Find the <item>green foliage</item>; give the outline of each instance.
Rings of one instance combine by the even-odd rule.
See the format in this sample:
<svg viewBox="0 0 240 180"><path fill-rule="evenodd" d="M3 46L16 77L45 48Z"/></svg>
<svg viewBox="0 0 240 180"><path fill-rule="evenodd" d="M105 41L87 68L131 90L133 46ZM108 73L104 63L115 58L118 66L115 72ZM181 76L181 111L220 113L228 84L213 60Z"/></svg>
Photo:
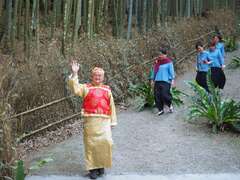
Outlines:
<svg viewBox="0 0 240 180"><path fill-rule="evenodd" d="M153 89L150 84L151 83L146 82L133 85L135 84L130 84L130 88L129 89L130 93L134 96L134 105L136 109L136 110L140 111L144 109L144 107L150 107L150 108L154 107L155 103L154 98L154 94ZM177 106L179 106L183 104L183 100L180 98L185 95L187 95L186 94L182 92L175 87L173 88L171 88L171 93L173 97L173 99L172 103Z"/></svg>
<svg viewBox="0 0 240 180"><path fill-rule="evenodd" d="M234 56L234 57L231 61L228 66L228 68L232 69L236 69L240 67L240 57L236 56Z"/></svg>
<svg viewBox="0 0 240 180"><path fill-rule="evenodd" d="M134 102L135 108L139 111L143 110L145 106L146 107L153 107L154 105L154 95L153 90L149 83L147 82L143 83L135 84L130 84L129 90L131 94L135 97Z"/></svg>
<svg viewBox="0 0 240 180"><path fill-rule="evenodd" d="M1 160L0 161L0 179L12 180L12 178L10 177L12 173L12 169L11 166L10 166Z"/></svg>
<svg viewBox="0 0 240 180"><path fill-rule="evenodd" d="M224 39L225 49L227 52L231 52L237 49L237 45L236 38L234 37L227 37L225 38Z"/></svg>
<svg viewBox="0 0 240 180"><path fill-rule="evenodd" d="M24 168L23 161L22 160L18 160L17 163L16 173L15 180L24 180L25 179Z"/></svg>
<svg viewBox="0 0 240 180"><path fill-rule="evenodd" d="M47 158L45 158L38 161L32 166L28 169L32 170L36 170L40 168L48 163L53 161L53 158L49 157Z"/></svg>
<svg viewBox="0 0 240 180"><path fill-rule="evenodd" d="M234 122L232 125L232 129L237 132L240 132L240 122Z"/></svg>
<svg viewBox="0 0 240 180"><path fill-rule="evenodd" d="M172 89L171 87L171 92L173 99L172 101L174 105L179 106L185 103L183 101L182 98L181 100L182 96L186 96L188 95L179 90L175 87L173 87Z"/></svg>
<svg viewBox="0 0 240 180"><path fill-rule="evenodd" d="M195 94L192 98L191 104L190 106L189 119L195 119L201 117L206 118L212 126L212 128L213 132L217 132L219 129L223 129L225 124L229 124L232 125L232 124L240 121L240 102L236 102L232 99L222 100L219 89L214 87L213 83L210 79L210 73L208 73L208 86L211 93L206 92L205 89L204 89L195 82L189 82L189 84L193 90L194 90Z"/></svg>
<svg viewBox="0 0 240 180"><path fill-rule="evenodd" d="M5 175L8 174L5 172L10 171L14 172L15 176L14 180L22 180L26 179L25 178L24 166L24 162L21 160L17 160L15 166L12 166L5 164L1 161L0 162L0 179L2 179L13 180L11 177ZM49 162L53 161L53 159L51 158L44 158L46 159L42 159L36 162L37 163L29 168L31 170L36 170L47 164Z"/></svg>

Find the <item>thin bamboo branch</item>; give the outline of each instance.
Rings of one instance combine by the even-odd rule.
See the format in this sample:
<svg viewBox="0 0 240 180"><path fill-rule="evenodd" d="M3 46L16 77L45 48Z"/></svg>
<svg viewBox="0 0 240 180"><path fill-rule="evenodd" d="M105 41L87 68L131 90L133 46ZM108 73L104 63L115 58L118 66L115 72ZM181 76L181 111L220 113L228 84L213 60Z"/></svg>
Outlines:
<svg viewBox="0 0 240 180"><path fill-rule="evenodd" d="M216 31L213 31L206 33L202 35L197 38L189 40L186 41L189 42L190 42L198 40L202 38L215 32Z"/></svg>
<svg viewBox="0 0 240 180"><path fill-rule="evenodd" d="M56 104L65 100L74 96L72 94L71 96L65 97L51 102L40 106L29 110L27 111L22 112L18 114L14 115L8 118L11 119L16 118L23 115L33 112L37 110L45 108L54 104Z"/></svg>
<svg viewBox="0 0 240 180"><path fill-rule="evenodd" d="M187 55L177 61L175 64L176 65L180 63L185 60L188 56L190 56L195 53L196 53L196 50L195 49L193 50L186 54ZM204 47L208 46L206 45L208 44L204 44Z"/></svg>
<svg viewBox="0 0 240 180"><path fill-rule="evenodd" d="M31 132L27 134L22 135L18 140L20 142L24 139L33 135L49 128L53 126L61 123L68 120L73 119L73 118L78 116L82 114L81 113L82 112L77 113L73 115L66 117L56 122L48 124L48 125L36 130Z"/></svg>

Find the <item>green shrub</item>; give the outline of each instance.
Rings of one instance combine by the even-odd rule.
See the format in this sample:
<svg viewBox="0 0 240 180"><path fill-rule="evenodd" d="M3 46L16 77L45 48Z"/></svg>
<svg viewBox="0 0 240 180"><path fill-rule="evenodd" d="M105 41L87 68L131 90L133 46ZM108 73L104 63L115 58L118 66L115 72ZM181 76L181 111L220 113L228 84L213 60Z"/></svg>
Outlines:
<svg viewBox="0 0 240 180"><path fill-rule="evenodd" d="M182 99L182 96L186 96L188 95L179 90L175 87L173 87L172 89L171 87L171 92L173 99L172 101L174 105L179 106L185 103L183 101Z"/></svg>
<svg viewBox="0 0 240 180"><path fill-rule="evenodd" d="M218 130L222 130L224 129L224 125L232 125L240 121L240 102L235 102L235 101L231 99L223 100L220 94L220 90L217 88L215 88L211 80L210 79L210 73L208 73L208 85L210 92L210 94L207 92L200 86L195 82L189 82L189 84L193 90L194 90L195 94L192 98L189 114L189 119L196 119L200 117L206 118L212 126L212 128L213 132L217 132Z"/></svg>
<svg viewBox="0 0 240 180"><path fill-rule="evenodd" d="M228 68L232 69L236 69L240 67L240 57L236 56L234 56L234 57L231 61L228 66Z"/></svg>
<svg viewBox="0 0 240 180"><path fill-rule="evenodd" d="M17 162L16 173L15 180L24 180L25 179L24 168L23 161L22 160L18 160Z"/></svg>
<svg viewBox="0 0 240 180"><path fill-rule="evenodd" d="M224 38L225 49L227 52L231 52L237 49L237 45L236 38L232 36L233 37L228 37Z"/></svg>
<svg viewBox="0 0 240 180"><path fill-rule="evenodd" d="M134 105L136 109L136 110L140 111L144 109L144 107L153 107L155 103L154 100L154 93L152 87L151 87L149 82L143 82L145 83L134 84L130 84L129 91L134 97Z"/></svg>

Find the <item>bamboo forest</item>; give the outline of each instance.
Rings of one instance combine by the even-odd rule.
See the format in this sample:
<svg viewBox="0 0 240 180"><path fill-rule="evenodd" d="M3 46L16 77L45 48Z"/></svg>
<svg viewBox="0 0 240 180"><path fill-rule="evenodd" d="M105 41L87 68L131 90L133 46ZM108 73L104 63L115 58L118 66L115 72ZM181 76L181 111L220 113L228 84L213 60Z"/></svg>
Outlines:
<svg viewBox="0 0 240 180"><path fill-rule="evenodd" d="M146 180L144 179L195 180L205 179L214 180L240 180L240 82L240 0L0 0L0 180L54 180L111 179L116 180L129 179Z"/></svg>

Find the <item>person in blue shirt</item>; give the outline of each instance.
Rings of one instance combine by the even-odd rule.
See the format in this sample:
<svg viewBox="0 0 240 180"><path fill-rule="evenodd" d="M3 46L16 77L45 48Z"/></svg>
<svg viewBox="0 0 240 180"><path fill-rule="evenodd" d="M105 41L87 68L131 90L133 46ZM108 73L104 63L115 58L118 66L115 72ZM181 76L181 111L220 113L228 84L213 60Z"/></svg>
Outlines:
<svg viewBox="0 0 240 180"><path fill-rule="evenodd" d="M208 61L211 61L211 79L213 82L215 87L217 87L221 89L223 89L225 85L226 79L225 75L223 70L225 66L224 63L224 59L220 50L216 48L216 43L212 42L209 46L208 57Z"/></svg>
<svg viewBox="0 0 240 180"><path fill-rule="evenodd" d="M219 50L221 53L223 57L223 61L225 58L225 50L224 43L222 39L222 35L219 33L217 33L217 34L213 36L212 42L216 44L216 48L219 49Z"/></svg>
<svg viewBox="0 0 240 180"><path fill-rule="evenodd" d="M172 84L173 86L175 76L173 64L171 58L167 57L167 50L165 49L161 49L160 53L161 53L155 60L155 62L153 66L151 75L150 80L151 78L151 84L154 85L154 91L155 103L158 109L159 110L158 115L160 115L164 114L164 105L167 105L169 108L169 112L172 113L173 111L172 100L172 96L170 91L171 87Z"/></svg>
<svg viewBox="0 0 240 180"><path fill-rule="evenodd" d="M197 42L195 47L196 47L197 52L198 52L197 56L196 67L197 73L196 78L196 82L208 92L209 92L208 86L207 83L207 73L210 68L209 67L210 63L211 65L211 61L208 61L208 52L204 50L203 44L201 42Z"/></svg>

